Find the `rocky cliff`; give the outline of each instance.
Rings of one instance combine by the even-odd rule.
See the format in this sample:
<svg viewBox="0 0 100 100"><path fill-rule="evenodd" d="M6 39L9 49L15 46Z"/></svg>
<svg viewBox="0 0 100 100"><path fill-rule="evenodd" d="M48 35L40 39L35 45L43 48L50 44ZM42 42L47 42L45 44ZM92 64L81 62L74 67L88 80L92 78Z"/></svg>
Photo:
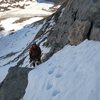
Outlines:
<svg viewBox="0 0 100 100"><path fill-rule="evenodd" d="M100 40L100 8L100 1L98 0L66 0L54 15L51 16L51 19L48 20L45 26L47 26L46 28L42 28L44 29L39 33L46 33L46 29L49 28L49 33L47 37L47 42L43 45L45 45L52 48L48 55L50 56L51 55L55 52L59 50L65 46L66 44L77 45L86 39L93 40ZM49 26L50 28L50 20L52 20L54 24L50 30Z"/></svg>
<svg viewBox="0 0 100 100"><path fill-rule="evenodd" d="M28 72L32 69L22 68L14 67L13 69L13 67L9 69L8 74L4 81L0 84L0 100L20 100L20 98L22 98L25 93L25 88L27 87L28 79Z"/></svg>

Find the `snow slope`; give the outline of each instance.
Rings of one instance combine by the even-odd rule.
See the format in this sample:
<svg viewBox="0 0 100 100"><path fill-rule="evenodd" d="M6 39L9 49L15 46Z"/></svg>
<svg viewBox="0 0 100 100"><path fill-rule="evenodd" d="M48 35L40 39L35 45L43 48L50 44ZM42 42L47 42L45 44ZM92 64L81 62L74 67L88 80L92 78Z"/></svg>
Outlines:
<svg viewBox="0 0 100 100"><path fill-rule="evenodd" d="M20 19L21 17L19 14L18 17L12 16L8 16L11 18L8 18L0 20L0 25L5 28L4 29L3 31L0 31L0 84L3 81L7 74L10 67L16 67L14 66L24 65L21 67L30 67L29 63L28 48L31 43L33 40L35 36L39 31L42 27L44 25L45 21L41 22L37 22L38 21L44 18L42 17L33 17L29 19L19 23L14 23L15 21ZM42 8L48 9L50 9L48 8L52 6L52 4L44 3L39 3L35 2L31 5L29 6L28 7L32 12L29 13L31 13L33 12L33 10L31 8L33 4L34 5L33 9L34 8L35 8L34 10L34 14L35 12L39 12L37 13L40 14L44 13L44 10L43 12ZM49 52L50 48L49 49L42 46L42 44L40 45L43 53ZM24 9L26 13L27 11L28 13L28 9ZM45 14L48 15L48 12L46 11L45 10ZM17 11L11 12L15 13L14 12L18 14ZM22 13L19 9L18 11L21 13ZM8 12L9 14L13 14L9 12ZM54 12L49 12L51 13L53 13ZM6 13L6 12L4 13L5 15ZM37 23L35 23L36 21Z"/></svg>
<svg viewBox="0 0 100 100"><path fill-rule="evenodd" d="M2 81L5 77L7 74L9 68L12 67L16 66L17 64L20 60L24 60L24 58L27 59L27 64L29 64L28 59L29 59L28 54L28 49L24 54L24 52L27 47L32 41L37 33L41 28L45 22L43 23L39 23L35 25L34 24L26 26L19 30L14 32L15 33L5 36L1 37L0 40L0 82L2 82ZM23 64L23 68L24 67L27 65ZM26 59L25 62L26 64ZM38 19L39 21L39 18Z"/></svg>
<svg viewBox="0 0 100 100"><path fill-rule="evenodd" d="M6 36L19 30L23 30L24 26L26 26L27 24L27 26L33 23L42 19L44 18L40 17L35 17L31 18L28 20L24 21L20 23L13 23L16 21L20 19L20 17L12 17L14 18L10 17L12 18L8 18L1 21L0 23L4 29L4 30L0 32L0 38Z"/></svg>
<svg viewBox="0 0 100 100"><path fill-rule="evenodd" d="M100 100L100 66L100 42L97 42L85 40L84 42L77 46L70 46L68 45L66 46L61 50L55 54L46 62L40 65L30 72L28 78L28 85L26 89L26 92L23 98L23 100Z"/></svg>

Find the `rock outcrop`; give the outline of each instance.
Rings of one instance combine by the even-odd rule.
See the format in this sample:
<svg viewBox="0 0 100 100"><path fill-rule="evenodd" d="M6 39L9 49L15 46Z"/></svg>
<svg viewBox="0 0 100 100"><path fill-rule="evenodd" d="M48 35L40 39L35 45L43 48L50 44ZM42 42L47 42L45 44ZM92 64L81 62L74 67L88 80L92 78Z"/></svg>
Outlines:
<svg viewBox="0 0 100 100"><path fill-rule="evenodd" d="M94 26L91 31L90 38L92 40L99 40L100 42L100 28L98 27L96 27Z"/></svg>
<svg viewBox="0 0 100 100"><path fill-rule="evenodd" d="M72 45L76 45L80 43L85 39L87 38L90 27L90 25L91 25L89 21L85 21L75 20L75 21L71 26L68 31L68 35L69 33L68 37L69 43Z"/></svg>
<svg viewBox="0 0 100 100"><path fill-rule="evenodd" d="M0 85L0 100L20 100L20 98L22 98L25 93L25 90L27 86L28 82L28 72L32 69L24 68L13 67L9 69L8 74L4 80Z"/></svg>
<svg viewBox="0 0 100 100"><path fill-rule="evenodd" d="M46 33L47 28L49 28L48 22L49 22L53 20L53 23L55 23L51 29L52 30L49 30L47 38L47 42L45 44L46 46L51 47L51 49L48 55L51 55L62 48L67 44L76 45L85 40L85 39L94 40L100 40L100 0L66 0L54 15L51 16L51 19L47 22L45 26L48 26L44 29L43 27L42 33Z"/></svg>

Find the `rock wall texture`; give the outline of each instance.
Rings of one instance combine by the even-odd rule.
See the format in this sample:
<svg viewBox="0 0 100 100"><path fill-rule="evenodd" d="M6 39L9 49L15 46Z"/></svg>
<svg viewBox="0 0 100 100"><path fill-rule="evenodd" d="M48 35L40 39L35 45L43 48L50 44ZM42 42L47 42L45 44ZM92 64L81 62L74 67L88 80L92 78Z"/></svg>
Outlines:
<svg viewBox="0 0 100 100"><path fill-rule="evenodd" d="M0 85L0 100L20 100L20 98L22 98L25 93L25 90L27 86L28 80L28 72L32 69L24 68L13 67L9 69L8 74L4 80Z"/></svg>
<svg viewBox="0 0 100 100"><path fill-rule="evenodd" d="M46 46L51 47L51 51L48 53L51 55L62 48L67 44L76 45L80 43L86 39L93 40L100 40L100 0L66 0L58 10L56 13L57 14L52 15L51 20L54 19L55 24L51 30L50 30L48 35L47 38L47 42L45 44ZM44 32L42 33L46 32L46 29L41 31ZM48 28L47 26L46 28Z"/></svg>
<svg viewBox="0 0 100 100"><path fill-rule="evenodd" d="M44 26L40 31L36 37L39 36L41 37L43 34L47 34L47 38L46 36L47 41L43 44L46 46L51 47L51 48L50 52L46 55L46 57L44 61L46 60L56 52L61 49L67 44L73 45L77 45L86 39L93 40L100 40L100 0L66 0L62 1L64 2L61 6L57 11L56 13L51 16L46 20L46 24ZM53 23L53 26L51 26L51 23ZM49 31L46 30L48 29ZM36 38L35 39L36 41Z"/></svg>

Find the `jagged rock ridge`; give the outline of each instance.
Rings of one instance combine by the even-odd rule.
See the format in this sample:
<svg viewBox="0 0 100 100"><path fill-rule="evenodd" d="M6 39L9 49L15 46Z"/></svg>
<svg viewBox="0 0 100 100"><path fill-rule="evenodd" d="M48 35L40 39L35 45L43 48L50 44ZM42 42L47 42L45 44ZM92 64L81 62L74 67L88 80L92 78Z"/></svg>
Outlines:
<svg viewBox="0 0 100 100"><path fill-rule="evenodd" d="M47 43L46 41L45 45L51 47L50 55L64 47L67 44L76 45L80 43L84 40L86 39L95 40L100 40L100 8L100 1L98 0L66 0L59 10L57 11L55 15L51 17L51 20L54 19L55 24L52 29L51 29L47 38ZM46 30L42 30L42 34L43 33L47 30L45 29ZM46 28L48 28L47 26Z"/></svg>

